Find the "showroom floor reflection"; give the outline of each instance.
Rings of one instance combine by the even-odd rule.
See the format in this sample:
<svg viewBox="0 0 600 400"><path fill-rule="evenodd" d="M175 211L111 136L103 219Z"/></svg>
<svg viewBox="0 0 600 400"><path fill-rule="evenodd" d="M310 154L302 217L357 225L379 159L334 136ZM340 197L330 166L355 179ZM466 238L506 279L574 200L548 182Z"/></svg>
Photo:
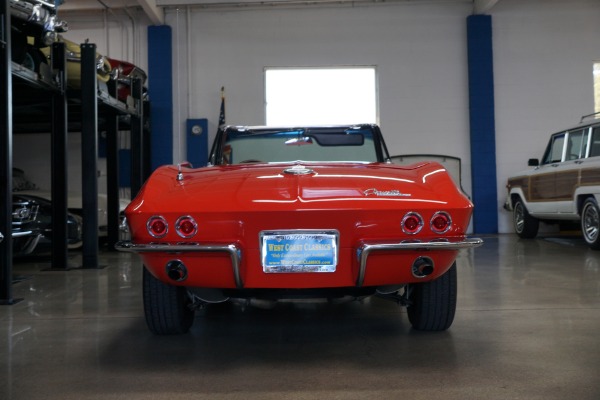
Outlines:
<svg viewBox="0 0 600 400"><path fill-rule="evenodd" d="M227 303L211 306L197 313L191 333L182 336L154 337L145 326L141 301L141 264L135 255L103 251L99 259L103 269L73 269L65 272L47 271L47 258L15 261L13 297L24 299L15 305L0 307L0 376L0 399L202 399L367 399L376 397L426 399L442 396L446 399L568 399L600 399L600 351L596 343L600 326L600 253L588 249L580 238L564 237L523 241L513 235L487 236L482 247L462 254L458 261L459 283L459 305L453 326L444 333L422 333L411 330L404 308L377 298L342 304L301 302L283 303L268 309ZM80 254L74 253L70 261L76 266L80 261Z"/></svg>

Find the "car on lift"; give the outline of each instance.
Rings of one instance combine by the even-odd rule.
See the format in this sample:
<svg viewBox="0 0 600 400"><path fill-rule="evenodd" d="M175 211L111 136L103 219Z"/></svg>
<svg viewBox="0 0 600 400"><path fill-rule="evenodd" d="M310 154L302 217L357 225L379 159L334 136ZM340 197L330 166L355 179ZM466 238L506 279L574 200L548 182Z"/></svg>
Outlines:
<svg viewBox="0 0 600 400"><path fill-rule="evenodd" d="M52 72L50 67L51 49L52 44L59 42L64 43L67 63L67 84L70 89L81 89L81 53L80 44L67 39L61 33L69 31L67 22L58 18L57 12L62 0L10 0L11 26L11 57L14 62L28 69L37 73L41 80L52 81ZM105 84L111 79L117 80L117 92L116 97L123 102L133 106L133 102L130 96L131 79L140 79L143 85L147 78L145 71L130 62L109 58L97 52L96 57L96 68L98 84L103 91L107 91ZM144 87L144 97L146 92Z"/></svg>
<svg viewBox="0 0 600 400"><path fill-rule="evenodd" d="M117 82L117 98L121 101L129 105L133 106L132 87L131 89L133 79L139 79L140 83L142 86L142 99L147 100L147 88L144 86L148 77L144 70L132 63L125 61L112 58L107 58L111 66L113 74L116 78Z"/></svg>
<svg viewBox="0 0 600 400"><path fill-rule="evenodd" d="M65 32L69 29L67 22L58 18L57 13L58 8L63 0L10 0L9 4L11 19L11 53L12 61L24 65L28 68L39 72L40 56L39 48L48 46L56 40L59 33Z"/></svg>
<svg viewBox="0 0 600 400"><path fill-rule="evenodd" d="M194 310L211 303L235 299L277 301L302 298L357 299L377 295L407 306L409 320L415 329L429 331L447 330L453 322L456 307L457 281L456 260L459 250L480 246L482 239L468 237L466 232L474 206L457 186L441 163L424 161L404 166L392 164L379 127L371 124L358 125L298 127L291 128L229 126L219 131L212 147L208 166L195 169L186 164L159 167L150 177L125 212L132 239L117 244L117 250L139 253L143 262L143 299L147 325L154 334L173 334L187 332L194 321Z"/></svg>
<svg viewBox="0 0 600 400"><path fill-rule="evenodd" d="M507 197L504 208L512 213L515 233L522 238L533 238L537 236L541 222L552 224L561 223L579 223L585 240L589 247L596 250L600 250L600 209L598 204L600 200L600 120L585 115L579 124L568 129L557 132L551 136L541 161L535 158L528 160L529 169L519 172L507 179Z"/></svg>
<svg viewBox="0 0 600 400"><path fill-rule="evenodd" d="M145 71L136 65L126 61L111 58L96 52L96 57L95 61L97 80L100 90L104 91L108 91L106 84L112 79L117 81L117 91L116 95L117 99L133 107L135 102L131 96L131 83L133 79L139 79L142 86L143 97L147 97L147 91L144 85L147 79L147 75ZM67 66L67 84L69 88L77 90L81 88L81 45L68 39L61 35L57 35L55 41L65 43ZM32 57L34 65L33 69L37 71L40 63L49 63L51 55L51 46L43 46L36 50L38 54L32 53Z"/></svg>
<svg viewBox="0 0 600 400"><path fill-rule="evenodd" d="M67 84L70 89L81 89L81 45L68 39L61 35L56 35L55 42L65 43L65 47L67 66ZM100 53L96 52L96 56L95 60L97 80L99 85L104 85L113 77L111 65L108 58ZM51 56L51 42L50 45L39 48L43 58L43 62L47 63Z"/></svg>

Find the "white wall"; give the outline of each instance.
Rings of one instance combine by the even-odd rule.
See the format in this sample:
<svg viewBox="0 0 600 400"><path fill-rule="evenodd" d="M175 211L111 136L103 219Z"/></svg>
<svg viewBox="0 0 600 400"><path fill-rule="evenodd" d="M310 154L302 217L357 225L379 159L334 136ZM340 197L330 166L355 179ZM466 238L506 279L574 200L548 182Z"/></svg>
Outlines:
<svg viewBox="0 0 600 400"><path fill-rule="evenodd" d="M463 1L427 2L377 3L369 6L305 7L296 8L266 7L255 9L208 10L197 8L166 9L166 23L173 28L174 54L174 162L185 159L185 118L208 118L210 138L214 136L218 119L221 86L225 86L227 124L264 124L264 92L263 69L267 66L375 65L378 70L380 123L392 154L437 153L460 157L463 161L463 188L471 194L466 41L466 17L472 13L472 4ZM525 167L528 158L541 156L550 133L577 122L580 116L593 111L592 61L600 59L600 2L593 0L500 0L490 11L493 26L498 184L498 209L501 232L512 232L509 215L503 209L506 177ZM134 21L127 16L97 13L70 17L70 40L81 41L87 38L98 44L98 50L117 58L121 57L147 68L146 20Z"/></svg>
<svg viewBox="0 0 600 400"><path fill-rule="evenodd" d="M379 87L379 121L392 154L421 153L439 153L463 158L463 187L470 192L470 176L466 55L466 18L472 6L464 3L430 4L421 5L407 4L381 4L359 7L262 8L253 10L214 11L190 8L190 48L191 82L188 86L187 61L187 10L167 10L166 22L173 27L174 42L180 45L175 50L176 65L175 108L184 121L186 117L205 117L209 119L211 139L217 128L221 85L226 88L226 115L228 124L264 124L264 67L300 66L373 65L377 67ZM175 148L174 161L185 155L183 139L181 148ZM183 132L183 125L176 122L175 132ZM191 93L191 108L187 105L189 86Z"/></svg>
<svg viewBox="0 0 600 400"><path fill-rule="evenodd" d="M588 0L501 0L492 11L495 82L496 132L499 226L500 232L512 232L512 227L509 214L501 208L505 198L507 177L525 168L529 158L541 158L550 134L578 123L582 115L594 112L593 83L593 62L600 59L600 2Z"/></svg>
<svg viewBox="0 0 600 400"><path fill-rule="evenodd" d="M68 22L69 30L62 35L66 38L77 43L82 43L88 40L96 45L99 53L115 59L131 62L147 71L147 28L149 21L142 11L137 9L89 12L61 12L59 7L59 16Z"/></svg>
<svg viewBox="0 0 600 400"><path fill-rule="evenodd" d="M271 66L377 65L379 88L380 123L392 154L419 153L439 153L460 157L463 161L463 188L471 194L466 41L466 18L472 11L469 3L401 3L356 7L214 11L191 9L191 79L192 107L189 116L209 118L211 135L216 129L220 86L225 85L227 96L227 122L234 124L264 124L263 89L263 67ZM509 214L502 209L508 176L526 167L526 159L541 156L550 133L577 122L580 116L593 111L593 61L600 59L600 2L591 0L501 0L490 12L492 16L495 78L499 232L513 232ZM186 10L169 10L166 21L185 39ZM187 72L184 61L179 61L180 88L187 88ZM185 91L178 97L181 105L187 105Z"/></svg>

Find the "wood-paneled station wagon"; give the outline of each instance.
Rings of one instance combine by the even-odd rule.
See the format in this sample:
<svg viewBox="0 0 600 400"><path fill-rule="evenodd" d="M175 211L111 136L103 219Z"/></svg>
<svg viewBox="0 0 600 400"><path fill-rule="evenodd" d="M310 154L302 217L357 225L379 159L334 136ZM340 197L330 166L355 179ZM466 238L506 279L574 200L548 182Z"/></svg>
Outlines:
<svg viewBox="0 0 600 400"><path fill-rule="evenodd" d="M508 196L504 208L513 212L514 231L522 238L532 238L537 235L540 221L555 223L562 221L580 221L584 239L592 249L600 249L600 210L598 204L600 193L600 120L595 119L591 121L581 123L573 128L555 133L551 137L541 161L537 159L530 159L528 164L531 168L507 179Z"/></svg>
<svg viewBox="0 0 600 400"><path fill-rule="evenodd" d="M452 325L456 305L457 283L456 260L459 250L482 245L481 239L467 237L466 233L474 205L457 187L445 169L436 162L421 162L406 166L392 165L378 125L373 125L287 128L227 126L217 134L207 167L195 169L188 165L164 166L155 171L125 212L133 240L116 245L119 250L139 253L143 262L143 287L146 321L151 331L157 334L184 333L191 327L195 310L209 303L238 299L246 301L318 298L333 299L356 299L377 294L408 307L408 317L414 329L435 331L444 330Z"/></svg>

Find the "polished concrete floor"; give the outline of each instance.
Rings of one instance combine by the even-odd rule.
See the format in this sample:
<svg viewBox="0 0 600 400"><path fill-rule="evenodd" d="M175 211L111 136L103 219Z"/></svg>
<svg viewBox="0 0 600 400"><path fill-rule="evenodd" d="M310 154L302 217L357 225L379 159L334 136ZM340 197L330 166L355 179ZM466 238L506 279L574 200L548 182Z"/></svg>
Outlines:
<svg viewBox="0 0 600 400"><path fill-rule="evenodd" d="M0 399L344 399L556 399L599 400L600 392L600 253L589 250L579 238L550 238L522 241L511 235L485 237L485 246L462 254L458 262L459 302L454 326L444 333L421 333L410 329L405 309L378 298L344 304L281 304L272 310L221 305L198 312L190 334L171 337L155 337L146 329L141 302L141 266L135 255L108 252L101 255L102 270L74 269L67 272L42 271L50 265L43 259L15 262L13 296L24 300L12 306L0 306ZM76 252L70 260L75 267L81 260Z"/></svg>

